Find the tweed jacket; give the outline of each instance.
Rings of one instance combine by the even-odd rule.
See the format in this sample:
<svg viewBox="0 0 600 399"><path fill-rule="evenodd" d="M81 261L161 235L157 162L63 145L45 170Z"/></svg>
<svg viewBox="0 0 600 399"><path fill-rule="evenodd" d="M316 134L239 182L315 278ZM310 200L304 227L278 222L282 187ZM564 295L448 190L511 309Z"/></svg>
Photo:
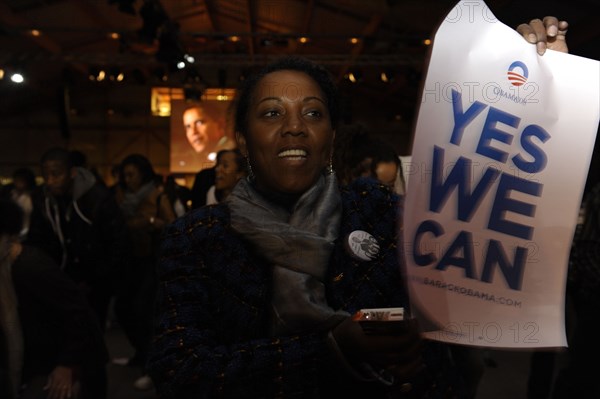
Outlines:
<svg viewBox="0 0 600 399"><path fill-rule="evenodd" d="M324 331L292 336L269 337L268 333L271 285L271 266L231 229L227 204L219 204L198 209L177 220L165 230L159 263L159 281L158 316L153 347L150 354L148 368L162 398L301 398L336 397L346 392L374 398L387 397L386 388L380 383L357 383L336 364L327 348ZM334 309L342 309L352 313L361 308L408 306L401 275L397 244L400 198L381 185L367 179L362 179L341 190L343 210L338 238L331 256L325 283L328 303ZM356 230L368 231L377 240L380 248L376 258L370 261L361 261L352 257L345 244L348 234Z"/></svg>

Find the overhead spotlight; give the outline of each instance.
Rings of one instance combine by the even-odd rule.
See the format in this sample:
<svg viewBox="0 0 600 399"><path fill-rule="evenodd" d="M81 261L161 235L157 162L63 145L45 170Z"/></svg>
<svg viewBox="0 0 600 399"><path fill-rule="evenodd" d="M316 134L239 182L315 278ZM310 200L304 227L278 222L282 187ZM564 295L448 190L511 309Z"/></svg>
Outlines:
<svg viewBox="0 0 600 399"><path fill-rule="evenodd" d="M350 82L355 83L360 82L358 81L362 80L362 73L359 71L352 71L347 74L346 73L346 77Z"/></svg>
<svg viewBox="0 0 600 399"><path fill-rule="evenodd" d="M3 68L0 68L0 80L3 80L4 78L5 72Z"/></svg>
<svg viewBox="0 0 600 399"><path fill-rule="evenodd" d="M423 44L427 46L431 45L432 41L429 39L425 39L424 41L423 39Z"/></svg>
<svg viewBox="0 0 600 399"><path fill-rule="evenodd" d="M299 43L304 44L308 43L311 40L308 37L304 36L302 36L297 39Z"/></svg>
<svg viewBox="0 0 600 399"><path fill-rule="evenodd" d="M359 43L360 39L356 37L353 37L349 39L349 42L354 45Z"/></svg>
<svg viewBox="0 0 600 399"><path fill-rule="evenodd" d="M234 42L238 42L240 41L240 37L236 35L234 35L229 37L229 41L233 42L236 43Z"/></svg>
<svg viewBox="0 0 600 399"><path fill-rule="evenodd" d="M120 68L116 67L112 67L109 71L109 80L118 82L122 82L124 79L124 74Z"/></svg>
<svg viewBox="0 0 600 399"><path fill-rule="evenodd" d="M192 56L188 54L184 54L184 57L185 61L191 64L193 64L195 62L195 58Z"/></svg>
<svg viewBox="0 0 600 399"><path fill-rule="evenodd" d="M10 79L13 82L19 84L24 83L25 80L24 75L18 72L15 72L11 74Z"/></svg>
<svg viewBox="0 0 600 399"><path fill-rule="evenodd" d="M380 80L385 83L390 83L394 81L395 77L395 72L390 70L385 70L380 73Z"/></svg>
<svg viewBox="0 0 600 399"><path fill-rule="evenodd" d="M33 37L37 37L41 36L41 31L40 31L36 29L32 29L30 32L30 33Z"/></svg>
<svg viewBox="0 0 600 399"><path fill-rule="evenodd" d="M89 80L93 81L97 81L99 82L104 81L106 77L106 73L103 69L95 67L90 67L88 76Z"/></svg>

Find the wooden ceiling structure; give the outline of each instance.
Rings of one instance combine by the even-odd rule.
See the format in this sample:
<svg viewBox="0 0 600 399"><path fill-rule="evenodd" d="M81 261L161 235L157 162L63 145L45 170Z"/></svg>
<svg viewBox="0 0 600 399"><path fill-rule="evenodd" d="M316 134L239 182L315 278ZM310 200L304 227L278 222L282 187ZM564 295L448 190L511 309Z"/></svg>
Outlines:
<svg viewBox="0 0 600 399"><path fill-rule="evenodd" d="M352 104L346 104L347 115L361 113L391 120L409 120L413 117L419 83L428 48L424 42L456 2L437 0L0 0L0 69L5 72L0 82L0 115L4 118L27 115L45 107L51 108L65 88L69 89L69 111L75 113L98 107L111 107L116 111L131 114L149 111L147 88L158 85L189 88L190 92L201 91L208 87L232 87L253 67L264 64L281 54L300 54L326 65L337 79L345 97L352 98ZM559 16L570 21L569 43L573 54L599 59L600 25L591 11L597 0L542 1L491 0L486 3L500 21L510 26L546 14ZM23 70L27 81L18 88L7 80L10 70ZM95 94L110 90L115 104L94 100ZM193 57L194 63L188 62L182 71L174 66L185 54ZM102 69L107 73L102 83L94 78ZM358 82L352 83L347 78L351 72ZM388 75L388 82L381 81L383 71ZM118 73L124 73L123 81L118 81Z"/></svg>

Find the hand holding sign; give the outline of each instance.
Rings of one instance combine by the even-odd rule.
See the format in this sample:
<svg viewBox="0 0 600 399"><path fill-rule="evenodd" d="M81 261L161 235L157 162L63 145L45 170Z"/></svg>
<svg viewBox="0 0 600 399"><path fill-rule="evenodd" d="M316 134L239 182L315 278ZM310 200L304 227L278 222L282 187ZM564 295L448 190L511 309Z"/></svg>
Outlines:
<svg viewBox="0 0 600 399"><path fill-rule="evenodd" d="M568 52L568 48L566 42L566 35L568 27L568 23L565 21L559 21L556 17L548 16L542 20L538 19L531 20L529 24L522 24L517 27L517 31L529 42L536 45L538 54L543 55L547 49L562 52Z"/></svg>

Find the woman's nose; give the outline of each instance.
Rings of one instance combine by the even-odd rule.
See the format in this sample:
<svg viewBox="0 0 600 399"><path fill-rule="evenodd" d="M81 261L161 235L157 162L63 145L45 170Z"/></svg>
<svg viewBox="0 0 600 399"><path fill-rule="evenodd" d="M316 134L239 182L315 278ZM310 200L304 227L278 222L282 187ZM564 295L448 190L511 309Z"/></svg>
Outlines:
<svg viewBox="0 0 600 399"><path fill-rule="evenodd" d="M283 130L283 134L287 134L298 135L305 133L305 126L301 116L294 113L289 113L285 120L285 125Z"/></svg>

